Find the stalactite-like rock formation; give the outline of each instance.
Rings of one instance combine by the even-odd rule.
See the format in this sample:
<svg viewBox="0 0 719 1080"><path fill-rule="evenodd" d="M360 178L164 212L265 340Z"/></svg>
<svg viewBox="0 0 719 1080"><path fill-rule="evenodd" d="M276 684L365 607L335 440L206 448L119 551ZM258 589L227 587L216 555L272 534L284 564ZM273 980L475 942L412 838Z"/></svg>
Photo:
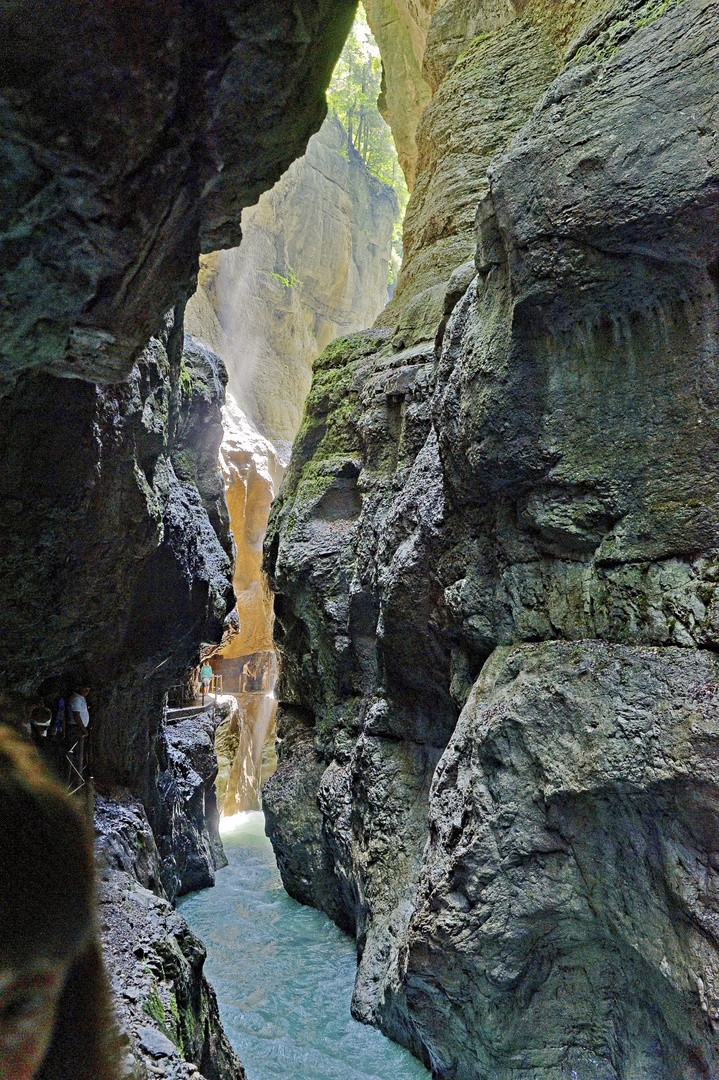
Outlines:
<svg viewBox="0 0 719 1080"><path fill-rule="evenodd" d="M317 362L305 418L266 542L283 662L280 690L280 765L264 791L268 822L287 888L356 934L361 958L352 1009L425 1057L436 1076L466 1080L684 1080L717 1075L719 939L716 925L717 749L717 434L714 416L719 310L719 147L717 143L719 23L709 0L662 4L625 0L612 4L462 5L439 5L427 32L446 71L418 127L419 167L408 215L408 259L387 326L333 344Z"/></svg>

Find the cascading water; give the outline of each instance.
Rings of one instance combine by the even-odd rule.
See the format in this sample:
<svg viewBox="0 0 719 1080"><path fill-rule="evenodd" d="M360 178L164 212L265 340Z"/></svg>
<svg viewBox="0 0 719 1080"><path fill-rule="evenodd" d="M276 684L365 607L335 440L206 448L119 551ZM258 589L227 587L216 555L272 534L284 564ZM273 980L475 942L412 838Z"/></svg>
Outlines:
<svg viewBox="0 0 719 1080"><path fill-rule="evenodd" d="M248 1080L428 1080L429 1074L407 1051L350 1017L350 1001L356 967L355 944L324 915L291 899L282 887L271 846L264 834L262 813L242 813L223 821L223 840L230 865L217 873L216 886L181 900L182 913L208 949L206 972L216 990L225 1029L247 1072Z"/></svg>
<svg viewBox="0 0 719 1080"><path fill-rule="evenodd" d="M273 691L255 693L240 693L233 695L237 703L228 719L218 727L215 738L215 745L218 756L219 769L217 781L218 801L224 817L230 817L240 812L261 809L261 784L276 767L275 742L275 717L277 702Z"/></svg>

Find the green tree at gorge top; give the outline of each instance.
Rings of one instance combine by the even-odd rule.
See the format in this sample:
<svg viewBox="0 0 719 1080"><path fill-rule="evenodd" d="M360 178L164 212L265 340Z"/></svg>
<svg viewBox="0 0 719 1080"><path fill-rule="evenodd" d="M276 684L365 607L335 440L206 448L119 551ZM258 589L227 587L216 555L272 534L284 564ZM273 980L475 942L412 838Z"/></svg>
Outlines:
<svg viewBox="0 0 719 1080"><path fill-rule="evenodd" d="M369 29L364 12L360 5L357 16L335 70L327 95L328 107L340 122L347 134L348 141L361 157L369 173L394 189L398 199L401 221L408 197L408 193L390 130L377 108L377 99L381 91L382 66L378 47Z"/></svg>

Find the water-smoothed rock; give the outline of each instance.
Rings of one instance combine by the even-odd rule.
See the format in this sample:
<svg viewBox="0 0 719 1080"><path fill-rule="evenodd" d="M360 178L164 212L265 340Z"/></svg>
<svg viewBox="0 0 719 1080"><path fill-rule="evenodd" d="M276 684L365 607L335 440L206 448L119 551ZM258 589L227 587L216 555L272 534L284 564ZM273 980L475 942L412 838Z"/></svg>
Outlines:
<svg viewBox="0 0 719 1080"><path fill-rule="evenodd" d="M469 266L438 288L433 316L403 308L410 336L369 334L336 343L317 361L306 416L268 534L266 558L275 589L282 664L279 770L267 785L268 826L288 888L357 933L361 957L353 1009L426 1058L438 1077L544 1080L636 1080L712 1076L717 1071L711 973L718 964L708 863L718 834L714 817L716 500L719 496L714 419L719 199L716 144L716 16L708 0L683 0L679 4L625 3L591 21L591 4L562 24L582 30L554 82L516 85L519 133L500 130L478 214L474 280ZM496 30L521 51L537 28L539 9ZM429 107L495 41L490 34L457 60ZM510 665L521 717L502 701ZM468 703L448 747L458 709Z"/></svg>
<svg viewBox="0 0 719 1080"><path fill-rule="evenodd" d="M715 427L717 294L713 267L719 245L716 139L705 126L717 103L715 83L705 75L718 51L713 12L707 4L689 2L652 21L639 3L623 10L612 27L617 45L606 56L599 39L584 45L542 100L529 125L490 170L491 190L478 212L480 276L458 308L445 338L433 411L447 483L457 510L457 566L465 566L446 594L471 652L531 637L603 637L611 640L692 646L716 641L714 602L717 476ZM673 102L671 128L655 121L649 102ZM557 171L554 164L560 137L568 155ZM594 138L608 143L593 149Z"/></svg>
<svg viewBox="0 0 719 1080"><path fill-rule="evenodd" d="M426 834L426 804L431 775L458 715L449 691L451 656L439 622L443 591L435 567L444 511L441 470L435 438L428 439L433 378L433 347L396 352L385 335L372 332L335 343L319 359L305 419L282 490L273 510L265 549L276 598L276 635L281 661L277 770L262 791L266 820L287 890L300 900L318 905L358 938L362 959L354 1010L363 1020L371 1017L375 992L407 919Z"/></svg>
<svg viewBox="0 0 719 1080"><path fill-rule="evenodd" d="M222 650L222 656L230 659L273 649L272 631L273 621L272 598L261 568L263 542L271 503L279 489L286 463L274 445L262 436L232 396L228 396L223 412L223 439L220 449L220 460L232 530L237 550L233 579L240 630Z"/></svg>
<svg viewBox="0 0 719 1080"><path fill-rule="evenodd" d="M215 783L219 769L215 749L215 732L228 706L212 702L205 711L189 717L174 717L168 712L161 734L166 754L158 779L160 802L164 815L164 828L157 829L159 850L163 856L163 880L169 898L174 901L179 895L215 884L215 870L227 865L219 833L219 812Z"/></svg>
<svg viewBox="0 0 719 1080"><path fill-rule="evenodd" d="M719 957L715 847L719 841L716 762L719 743L719 662L711 651L620 646L588 641L532 644L497 649L478 678L434 778L430 797L429 840L416 899L397 967L385 990L384 1008L390 1030L395 1017L400 1038L407 1038L407 1017L439 1076L548 1079L576 1076L583 1080L648 1077L676 1080L716 1075Z"/></svg>
<svg viewBox="0 0 719 1080"><path fill-rule="evenodd" d="M166 739L161 727L165 692L197 662L201 644L219 642L231 607L233 547L217 456L225 372L217 356L182 339L182 306L194 287L199 251L239 243L241 211L276 181L318 128L326 112L324 92L355 10L352 0L167 5L154 0L40 5L12 0L0 12L3 59L0 81L2 212L0 216L0 453L4 466L0 492L0 704L4 718L21 722L38 703L53 707L79 681L90 686L90 770L103 788L125 787L143 805L148 820L129 847L151 838L158 851L158 864L136 852L130 862L160 894L208 880L218 854L196 811L212 780L206 734L198 740ZM212 1047L220 1036L197 1014L205 1076L237 1075Z"/></svg>
<svg viewBox="0 0 719 1080"><path fill-rule="evenodd" d="M49 3L42 5L14 0L0 12L3 166L2 256L3 331L0 341L0 393L27 369L108 382L125 376L168 310L192 293L200 247L208 251L239 243L241 210L271 186L302 151L326 113L324 93L354 14L353 0L301 0L291 5L268 2L248 6L235 0L176 7L150 0L108 5Z"/></svg>

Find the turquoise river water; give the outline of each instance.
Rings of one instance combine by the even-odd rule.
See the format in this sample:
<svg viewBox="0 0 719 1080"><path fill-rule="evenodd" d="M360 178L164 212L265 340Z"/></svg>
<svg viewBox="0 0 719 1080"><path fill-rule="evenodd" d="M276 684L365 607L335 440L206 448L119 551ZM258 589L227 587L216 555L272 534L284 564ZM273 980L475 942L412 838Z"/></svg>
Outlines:
<svg viewBox="0 0 719 1080"><path fill-rule="evenodd" d="M430 1074L409 1052L389 1041L377 1031L351 1019L350 1002L356 965L354 942L335 927L327 917L292 900L284 890L269 841L264 836L263 814L257 812L237 815L222 838L230 865L217 873L216 886L182 899L180 907L191 928L202 938L209 952L205 972L216 989L224 1027L251 1080L427 1080Z"/></svg>

